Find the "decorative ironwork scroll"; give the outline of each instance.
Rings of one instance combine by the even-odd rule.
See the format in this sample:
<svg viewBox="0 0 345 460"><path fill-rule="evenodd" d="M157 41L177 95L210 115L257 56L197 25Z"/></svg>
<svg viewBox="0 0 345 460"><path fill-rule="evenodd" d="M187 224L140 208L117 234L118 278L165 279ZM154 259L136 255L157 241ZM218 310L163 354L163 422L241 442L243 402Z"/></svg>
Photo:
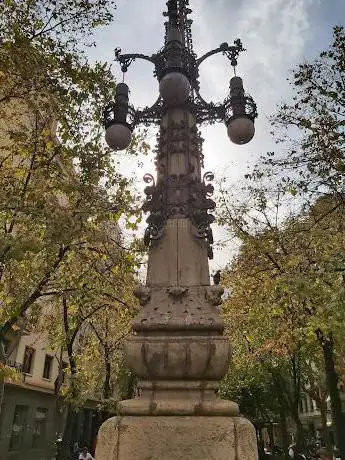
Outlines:
<svg viewBox="0 0 345 460"><path fill-rule="evenodd" d="M146 245L162 237L166 221L170 218L182 218L187 217L191 219L195 232L195 237L206 240L208 247L208 257L213 258L212 246L214 237L210 226L216 218L208 212L215 209L215 203L211 198L215 189L211 183L214 178L213 173L209 172L205 173L201 181L197 175L203 158L201 151L202 141L196 126L189 127L185 122L173 122L169 128L169 140L168 136L168 130L162 127L158 140L156 164L158 175L157 183L155 183L153 176L149 174L144 175L144 180L148 185L144 191L146 199L142 209L150 214L147 220L148 226L146 230L144 240ZM167 174L166 162L168 158L178 153L184 154L185 158L189 158L188 168L186 174ZM198 172L195 168L191 163L193 156L198 162Z"/></svg>

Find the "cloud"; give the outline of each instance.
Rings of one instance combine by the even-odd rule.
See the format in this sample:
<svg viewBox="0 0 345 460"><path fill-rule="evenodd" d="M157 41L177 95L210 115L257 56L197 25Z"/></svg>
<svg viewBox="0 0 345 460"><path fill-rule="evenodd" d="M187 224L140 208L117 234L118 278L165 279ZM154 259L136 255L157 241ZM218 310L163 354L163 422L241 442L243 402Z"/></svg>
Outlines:
<svg viewBox="0 0 345 460"><path fill-rule="evenodd" d="M290 97L290 90L286 80L289 71L304 59L306 45L314 31L310 19L310 11L317 9L318 2L309 0L228 0L190 0L193 11L193 31L195 51L200 55L226 41L230 43L237 38L241 38L247 51L239 57L238 74L243 77L246 90L251 93L258 104L259 118L256 124L256 136L250 144L240 147L231 145L224 126L214 126L204 129L206 167L220 173L227 171L229 183L237 181L245 173L248 162L254 162L259 154L273 148L267 116L272 113L281 101ZM165 9L165 2L161 0L150 0L149 4L141 0L119 0L114 24L97 35L99 46L93 55L106 60L113 60L113 49L118 46L125 52L143 52L149 54L156 52L163 44L164 20L160 13ZM223 55L209 59L200 69L202 93L206 99L222 100L226 95L232 70L229 62ZM152 69L149 64L140 63L132 65L125 79L131 88L131 102L140 106L153 103L158 91L158 85L152 76ZM228 256L224 250L216 255L216 264L225 264ZM115 76L120 77L119 71Z"/></svg>
<svg viewBox="0 0 345 460"><path fill-rule="evenodd" d="M213 126L202 131L206 140L204 146L207 169L215 170L218 176L226 176L229 184L237 182L246 172L248 163L254 163L259 154L274 148L267 116L273 113L283 99L288 99L291 94L286 78L290 70L303 60L305 49L305 44L308 40L311 28L309 18L310 0L246 0L241 3L227 0L219 0L211 2L205 0L196 2L194 10L195 14L194 35L198 50L206 51L225 41L231 42L237 38L241 39L247 51L240 56L237 70L239 75L243 77L245 87L258 104L259 118L256 123L256 136L250 144L239 147L232 144L227 140L225 127ZM222 99L232 73L230 65L223 56L213 59L201 69L201 85L207 97ZM228 249L215 251L215 261L211 264L211 268L225 264L233 254L234 248L231 244ZM215 241L224 238L224 233L215 228Z"/></svg>

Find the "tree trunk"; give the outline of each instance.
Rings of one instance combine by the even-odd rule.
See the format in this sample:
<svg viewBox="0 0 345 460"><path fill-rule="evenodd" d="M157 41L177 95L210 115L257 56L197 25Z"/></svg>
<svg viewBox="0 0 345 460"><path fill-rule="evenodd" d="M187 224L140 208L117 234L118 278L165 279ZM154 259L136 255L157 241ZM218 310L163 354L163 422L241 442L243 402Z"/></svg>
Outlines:
<svg viewBox="0 0 345 460"><path fill-rule="evenodd" d="M335 367L334 352L334 344L332 336L331 334L329 338L325 338L322 334L320 340L322 347L327 381L328 389L330 397L332 418L335 428L337 447L339 450L341 460L345 460L345 418L342 411L342 407L339 388L338 387L338 375Z"/></svg>
<svg viewBox="0 0 345 460"><path fill-rule="evenodd" d="M5 385L4 376L2 372L0 372L0 416L2 411L2 407L4 396L4 391Z"/></svg>
<svg viewBox="0 0 345 460"><path fill-rule="evenodd" d="M66 424L65 424L63 436L61 448L61 459L66 460L72 458L73 452L73 443L79 440L77 439L73 439L75 431L75 427L77 420L77 414L71 404L68 405L67 413Z"/></svg>
<svg viewBox="0 0 345 460"><path fill-rule="evenodd" d="M298 452L303 452L303 451L306 446L306 433L304 428L301 422L298 411L294 411L293 413L293 417L296 427L296 447Z"/></svg>
<svg viewBox="0 0 345 460"><path fill-rule="evenodd" d="M275 392L279 409L279 413L280 419L282 426L282 431L284 450L284 455L286 459L290 459L288 452L288 448L290 444L288 435L287 424L287 414L291 415L296 405L295 402L295 398L291 398L291 396L288 392L289 385L286 385L283 378L275 371L271 371ZM298 415L298 409L297 411L297 417Z"/></svg>
<svg viewBox="0 0 345 460"><path fill-rule="evenodd" d="M283 449L284 451L284 458L287 460L289 459L288 450L290 442L289 443L289 438L287 426L286 413L285 407L281 406L279 408L280 425L282 438Z"/></svg>
<svg viewBox="0 0 345 460"><path fill-rule="evenodd" d="M54 383L55 404L54 423L55 430L56 436L56 442L60 438L62 438L63 430L64 429L63 424L64 413L63 412L63 400L60 394L61 387L63 383L64 378L63 361L63 350L61 347L60 351L60 355L58 359L58 374ZM62 456L61 447L61 443L57 442L57 455L56 460L63 460Z"/></svg>
<svg viewBox="0 0 345 460"><path fill-rule="evenodd" d="M56 460L63 460L62 449L62 443L59 439L63 439L63 414L58 404L56 404L54 416L54 425L56 449Z"/></svg>
<svg viewBox="0 0 345 460"><path fill-rule="evenodd" d="M332 457L332 445L330 437L329 429L327 425L327 404L325 400L321 400L323 401L319 401L319 407L321 418L322 430L324 438L325 446L327 450L328 455Z"/></svg>
<svg viewBox="0 0 345 460"><path fill-rule="evenodd" d="M275 443L274 442L273 426L272 423L269 423L267 427L267 430L269 439L269 443L270 447L273 447Z"/></svg>
<svg viewBox="0 0 345 460"><path fill-rule="evenodd" d="M266 455L265 454L264 447L264 443L262 429L262 425L255 425L257 437L258 443L258 452L259 460L265 460Z"/></svg>
<svg viewBox="0 0 345 460"><path fill-rule="evenodd" d="M67 299L63 296L63 318L66 347L69 361L70 371L69 391L72 401L74 401L77 395L77 389L75 380L77 375L77 368L73 350L74 343L79 327L75 328L71 335L68 318L68 308ZM75 430L75 425L77 421L77 414L73 405L69 402L67 410L67 416L62 443L62 450L63 460L71 458L71 455L73 446L72 444L78 440L73 438Z"/></svg>
<svg viewBox="0 0 345 460"><path fill-rule="evenodd" d="M0 371L0 415L1 415L4 396L5 385L4 372ZM0 339L0 365L1 367L6 365L7 361L4 344L3 340Z"/></svg>
<svg viewBox="0 0 345 460"><path fill-rule="evenodd" d="M292 383L291 411L291 414L294 420L296 427L296 446L297 452L303 452L306 446L306 433L304 428L301 422L299 414L299 406L301 398L301 371L300 352L299 348L291 357Z"/></svg>
<svg viewBox="0 0 345 460"><path fill-rule="evenodd" d="M105 373L103 389L103 396L104 400L107 400L111 397L112 393L110 380L111 382L111 368L110 355L109 351L107 347L104 347L104 351L105 369Z"/></svg>

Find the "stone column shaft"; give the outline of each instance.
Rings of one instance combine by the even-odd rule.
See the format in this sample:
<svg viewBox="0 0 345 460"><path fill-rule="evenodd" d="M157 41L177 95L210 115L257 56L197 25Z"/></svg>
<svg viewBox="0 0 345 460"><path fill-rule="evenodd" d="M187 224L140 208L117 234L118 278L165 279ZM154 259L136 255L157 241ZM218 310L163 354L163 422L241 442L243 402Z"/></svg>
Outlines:
<svg viewBox="0 0 345 460"><path fill-rule="evenodd" d="M126 341L125 352L127 363L139 379L140 397L118 403L118 417L109 420L102 426L96 456L100 460L257 460L255 432L251 424L238 416L238 406L235 402L219 400L216 396L219 380L227 373L230 359L230 346L223 334L224 327L218 311L223 290L219 285L210 286L208 259L212 254L212 233L210 226L214 217L208 212L216 206L210 198L214 189L208 181L214 177L208 172L202 179L201 172L202 161L201 142L193 115L186 109L169 109L162 121L156 159L157 182L149 175L144 176L148 186L145 191L147 197L144 210L150 212L145 240L150 247L146 286L139 286L135 293L139 299L142 309L132 323L134 334Z"/></svg>

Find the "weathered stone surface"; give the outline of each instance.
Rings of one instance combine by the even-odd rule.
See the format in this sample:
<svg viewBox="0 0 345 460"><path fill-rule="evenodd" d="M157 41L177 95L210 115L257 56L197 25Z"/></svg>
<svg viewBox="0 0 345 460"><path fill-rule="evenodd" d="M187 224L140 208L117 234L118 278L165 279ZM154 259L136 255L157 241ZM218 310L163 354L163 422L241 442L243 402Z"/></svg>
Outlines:
<svg viewBox="0 0 345 460"><path fill-rule="evenodd" d="M147 304L150 301L151 297L151 292L150 288L147 287L142 285L140 285L136 287L133 292L134 296L138 298L139 300L140 305L143 306Z"/></svg>
<svg viewBox="0 0 345 460"><path fill-rule="evenodd" d="M176 285L187 286L192 286L209 285L209 274L207 250L207 246L205 241L201 239L195 238L192 226L190 219L184 218L168 219L163 237L152 244L148 266L147 285L151 287L158 286L172 286Z"/></svg>
<svg viewBox="0 0 345 460"><path fill-rule="evenodd" d="M150 337L132 336L126 341L125 350L126 362L134 373L140 378L153 380L162 379L189 379L212 380L219 380L224 377L228 369L230 358L230 345L226 338L221 336L185 336L165 337L167 336Z"/></svg>
<svg viewBox="0 0 345 460"><path fill-rule="evenodd" d="M206 330L210 333L222 333L224 328L223 322L219 315L217 305L221 302L216 301L212 302L208 300L208 291L211 286L197 286L189 287L181 285L180 286L158 287L145 288L144 295L149 291L150 299L141 310L133 321L133 328L136 332L157 330L174 331L181 331L185 330L194 331ZM177 290L183 290L183 295L178 296L172 295ZM148 297L143 298L142 302Z"/></svg>
<svg viewBox="0 0 345 460"><path fill-rule="evenodd" d="M214 285L206 287L206 299L210 305L217 306L221 305L222 303L222 296L224 292L224 288L222 286L218 285Z"/></svg>
<svg viewBox="0 0 345 460"><path fill-rule="evenodd" d="M147 281L147 286L163 286L165 287L178 285L178 274L177 269L178 261L178 257L176 249L178 234L175 221L171 220L167 222L162 239L152 242L148 264Z"/></svg>
<svg viewBox="0 0 345 460"><path fill-rule="evenodd" d="M167 416L149 417L145 416L137 417L125 416L127 417L115 417L108 420L103 424L99 432L96 453L97 460L257 460L256 436L254 428L247 420L237 417L211 417Z"/></svg>
<svg viewBox="0 0 345 460"><path fill-rule="evenodd" d="M209 272L208 265L207 246L205 241L194 237L192 223L189 219L177 219L178 243L176 248L178 256L177 263L178 261L178 284L186 286L204 285L209 284Z"/></svg>
<svg viewBox="0 0 345 460"><path fill-rule="evenodd" d="M135 403L130 402L133 400L121 401L117 406L126 407L135 404L140 400L144 400L146 405L147 400L162 403L162 407L167 407L167 400L171 401L170 405L179 400L183 400L187 411L185 415L200 415L200 412L195 411L194 407L211 400L215 400L217 396L216 393L219 388L219 382L216 380L201 380L181 379L169 380L166 379L162 380L137 380L137 386L140 391L140 397L135 399ZM238 415L238 410L235 414L231 411L222 413L224 415ZM229 401L221 401L221 404L233 405L236 404ZM153 415L150 411L145 415ZM131 411L129 415L134 415ZM208 411L206 415L211 415ZM128 412L120 412L126 414ZM221 415L219 413L215 415Z"/></svg>
<svg viewBox="0 0 345 460"><path fill-rule="evenodd" d="M166 399L159 398L155 399L135 399L122 401L118 403L118 412L122 415L141 415L145 416L149 415L158 416L166 415L171 416L185 416L189 415L200 416L217 416L232 417L240 415L238 406L235 402L217 399L177 399L176 395L170 398L168 393Z"/></svg>

